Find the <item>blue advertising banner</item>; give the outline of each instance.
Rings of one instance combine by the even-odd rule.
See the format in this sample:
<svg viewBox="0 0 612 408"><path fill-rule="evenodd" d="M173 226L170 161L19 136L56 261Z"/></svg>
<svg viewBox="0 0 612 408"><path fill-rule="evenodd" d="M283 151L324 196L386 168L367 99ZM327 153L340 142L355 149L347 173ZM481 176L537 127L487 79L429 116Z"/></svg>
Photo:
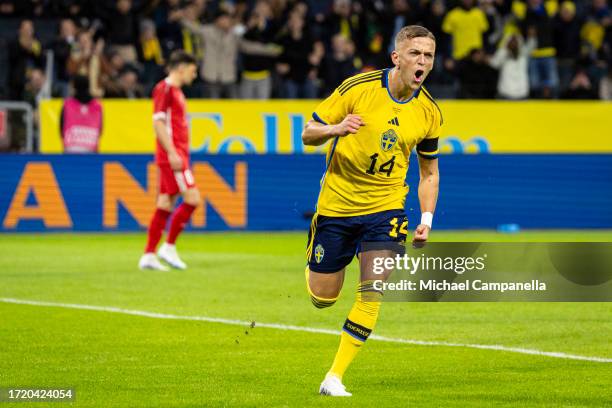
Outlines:
<svg viewBox="0 0 612 408"><path fill-rule="evenodd" d="M438 229L494 228L504 224L517 224L524 228L612 228L612 155L443 155L440 160L441 180L440 195L434 223ZM2 172L0 176L0 231L128 231L145 229L152 213L157 187L157 171L150 155L2 155ZM318 155L193 155L193 174L202 193L203 205L195 212L189 228L196 230L306 230L315 207L325 158ZM410 226L414 227L420 216L417 194L418 170L415 162L406 177L411 189L406 205Z"/></svg>

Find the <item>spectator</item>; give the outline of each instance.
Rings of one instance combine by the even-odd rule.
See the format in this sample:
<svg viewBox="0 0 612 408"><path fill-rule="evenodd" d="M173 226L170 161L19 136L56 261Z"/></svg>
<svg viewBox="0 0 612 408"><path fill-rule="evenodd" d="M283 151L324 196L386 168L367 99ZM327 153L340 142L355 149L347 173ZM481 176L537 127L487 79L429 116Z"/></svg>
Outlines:
<svg viewBox="0 0 612 408"><path fill-rule="evenodd" d="M448 34L443 31L442 27L446 10L444 0L433 0L429 5L429 6L424 14L424 26L428 28L434 35L436 39L436 60L441 61L450 55L450 43Z"/></svg>
<svg viewBox="0 0 612 408"><path fill-rule="evenodd" d="M590 17L597 21L603 28L607 30L612 24L612 12L608 6L607 0L593 0L592 7L590 11Z"/></svg>
<svg viewBox="0 0 612 408"><path fill-rule="evenodd" d="M323 94L328 95L332 93L336 87L340 85L342 81L356 73L358 68L355 65L355 45L341 34L336 34L332 40L332 51L325 56L322 65L321 76L323 80Z"/></svg>
<svg viewBox="0 0 612 408"><path fill-rule="evenodd" d="M612 66L608 66L607 75L602 78L599 84L599 95L600 99L609 101L612 100Z"/></svg>
<svg viewBox="0 0 612 408"><path fill-rule="evenodd" d="M204 81L203 95L207 98L217 99L222 97L227 98L233 98L237 96L236 88L237 74L238 36L233 30L233 24L231 16L226 11L220 11L215 18L214 23L202 25L198 22L185 19L181 20L182 24L192 32L201 36L206 59L201 66L201 75Z"/></svg>
<svg viewBox="0 0 612 408"><path fill-rule="evenodd" d="M75 21L87 21L95 14L93 11L94 7L93 2L97 0L53 0L52 5L54 9L54 14L64 16Z"/></svg>
<svg viewBox="0 0 612 408"><path fill-rule="evenodd" d="M21 99L30 104L34 111L33 119L34 131L33 150L37 151L37 139L36 141L38 126L38 104L41 96L44 92L46 80L44 72L39 68L33 68L28 71ZM25 113L21 111L9 110L7 116L8 127L11 129L7 148L13 151L24 151L27 145L26 141L27 135L25 124Z"/></svg>
<svg viewBox="0 0 612 408"><path fill-rule="evenodd" d="M101 61L100 83L104 91L104 96L115 97L113 96L120 93L119 80L120 73L127 68L126 62L121 53L112 48L106 56L102 56Z"/></svg>
<svg viewBox="0 0 612 408"><path fill-rule="evenodd" d="M102 52L104 48L104 41L99 38L94 46L93 39L93 35L91 31L82 31L77 34L77 42L73 47L67 65L67 71L71 76L78 75L87 76L89 80L90 90L91 94L98 97L103 96L103 90L100 84L100 76Z"/></svg>
<svg viewBox="0 0 612 408"><path fill-rule="evenodd" d="M446 12L445 5L443 0L434 0L425 8L424 17L424 26L428 28L434 35L436 39L436 55L432 72L430 72L428 89L440 98L452 98L456 97L456 80L451 72L453 70L445 68L445 64L454 65L451 56L451 39L449 35L442 30L444 18Z"/></svg>
<svg viewBox="0 0 612 408"><path fill-rule="evenodd" d="M213 24L200 24L196 21L185 19L181 20L182 24L191 31L201 36L206 57L201 67L201 75L204 81L204 97L216 99L221 98L237 98L236 84L237 80L237 63L238 51L249 54L275 55L279 51L274 47L261 44L241 39L234 29L234 24L230 15L226 11L220 10L216 16Z"/></svg>
<svg viewBox="0 0 612 408"><path fill-rule="evenodd" d="M247 99L270 99L272 88L272 72L275 62L274 56L263 54L242 54L242 61L243 69L241 81L241 97ZM247 24L247 30L244 35L243 39L271 46L274 34L273 28L271 23L272 15L272 11L267 1L260 0L256 4Z"/></svg>
<svg viewBox="0 0 612 408"><path fill-rule="evenodd" d="M385 32L383 34L386 53L389 54L395 49L395 36L404 26L419 23L421 19L421 13L417 10L406 0L393 0L388 12L383 18L384 22L382 26Z"/></svg>
<svg viewBox="0 0 612 408"><path fill-rule="evenodd" d="M180 0L166 0L161 6L157 7L153 15L153 18L158 29L158 33L164 54L168 55L173 51L180 48L182 43L183 29L180 22L181 18L183 18L183 13L180 7Z"/></svg>
<svg viewBox="0 0 612 408"><path fill-rule="evenodd" d="M346 0L333 0L332 12L325 20L322 25L327 29L326 37L329 43L335 34L341 34L352 41L361 49L366 47L365 40L365 35L366 25L363 12L362 12L360 3L356 1ZM300 16L305 19L305 15Z"/></svg>
<svg viewBox="0 0 612 408"><path fill-rule="evenodd" d="M199 66L203 63L203 37L196 31L190 30L186 27L182 27L182 35L181 48L190 55L194 56ZM191 22L192 24L200 26L200 8L193 3L186 6L182 11L183 20L184 19Z"/></svg>
<svg viewBox="0 0 612 408"><path fill-rule="evenodd" d="M0 0L0 17L12 17L16 16L21 15L22 8L19 7L20 3L16 0Z"/></svg>
<svg viewBox="0 0 612 408"><path fill-rule="evenodd" d="M499 11L500 4L493 0L479 0L480 8L485 14L489 28L483 33L483 46L486 54L491 54L495 53L501 40L502 40L505 33L505 21Z"/></svg>
<svg viewBox="0 0 612 408"><path fill-rule="evenodd" d="M246 31L245 28L244 22L246 22L251 6L247 2L247 0L239 0L231 3L228 2L222 3L222 6L225 6L228 11L232 16L236 24L236 30L242 34ZM230 3L231 7L227 7ZM195 7L195 1L193 4Z"/></svg>
<svg viewBox="0 0 612 408"><path fill-rule="evenodd" d="M38 68L30 70L25 87L24 95L23 99L33 107L33 124L34 130L33 151L38 151L38 140L39 118L40 118L38 109L40 100L46 96L47 88L47 79L43 70Z"/></svg>
<svg viewBox="0 0 612 408"><path fill-rule="evenodd" d="M3 31L9 33L13 18L44 17L34 37L32 21L23 20L17 40L10 42L0 57L6 62L0 69L1 94L22 100L39 77L30 73L45 63L41 42L54 51L53 94L66 95L71 76L79 73L89 76L92 94L137 96L163 76L164 55L175 49L183 49L198 58L202 80L186 91L189 96L235 97L240 75L240 95L245 98L266 98L273 96L312 96L330 92L341 77L349 75L358 67L365 70L388 67L393 35L401 25L420 23L433 31L437 38L436 62L430 78L430 85L438 96L457 97L459 78L462 86L461 95L489 93L488 82L478 90L474 88L476 79L465 68L474 64L482 73L489 70L468 56L471 48L483 48L484 54L497 53L491 63L500 68L499 89L501 97L521 97L524 83L523 71L504 68L508 65L522 66L521 41L517 39L509 40L498 50L498 42L517 27L524 36L534 30L538 46L529 61L531 95L539 97L572 96L585 91L585 73L591 90L599 90L599 82L607 73L606 61L612 61L612 15L607 0L574 1L570 0L457 0L448 3L451 12L445 11L445 0L244 0L222 1L192 0L0 0L0 17L9 17ZM49 38L57 17L60 23L57 38ZM520 78L510 86L511 73ZM579 70L575 65L579 58L584 59ZM94 39L105 37L107 46ZM77 32L77 26L86 28L85 33ZM136 76L139 80L137 88L132 83ZM281 41L295 49L281 46ZM573 84L572 92L564 92Z"/></svg>
<svg viewBox="0 0 612 408"><path fill-rule="evenodd" d="M59 35L52 43L51 48L54 53L54 59L55 87L60 96L64 97L68 95L70 77L67 69L67 65L72 49L76 42L76 37L77 29L75 23L70 19L62 19L59 28Z"/></svg>
<svg viewBox="0 0 612 408"><path fill-rule="evenodd" d="M530 53L536 48L536 40L532 36L524 45L523 38L518 34L513 34L506 37L502 42L490 62L491 66L499 70L499 75L497 89L498 95L505 99L526 99L529 95L529 86L528 63Z"/></svg>
<svg viewBox="0 0 612 408"><path fill-rule="evenodd" d="M590 46L590 51L593 58L598 58L602 60L610 60L612 57L612 13L607 4L607 0L593 0L591 8L588 10L587 21L583 27L581 33L582 37Z"/></svg>
<svg viewBox="0 0 612 408"><path fill-rule="evenodd" d="M280 23L286 18L287 14L287 0L270 0L269 4L270 4L272 10L273 18L278 22L278 26L280 27Z"/></svg>
<svg viewBox="0 0 612 408"><path fill-rule="evenodd" d="M25 81L30 71L35 68L41 68L43 65L42 48L40 43L34 34L34 26L31 20L21 20L18 33L18 37L9 45L9 98L16 100L21 100L23 96Z"/></svg>
<svg viewBox="0 0 612 408"><path fill-rule="evenodd" d="M28 15L34 18L46 18L51 17L51 10L48 6L49 0L30 0L28 6Z"/></svg>
<svg viewBox="0 0 612 408"><path fill-rule="evenodd" d="M481 49L483 46L483 35L489 28L488 21L484 12L480 9L474 6L474 0L461 0L461 5L451 10L446 16L443 22L442 28L444 32L451 35L452 39L452 55L455 60L460 60L464 58L474 49Z"/></svg>
<svg viewBox="0 0 612 408"><path fill-rule="evenodd" d="M103 117L101 104L97 100L93 98L89 91L91 87L86 76L76 75L73 80L74 96L67 98L64 103L60 117L60 130L65 153L97 153L101 134Z"/></svg>
<svg viewBox="0 0 612 408"><path fill-rule="evenodd" d="M314 82L317 75L317 70L324 52L323 46L320 42L316 42L309 32L305 27L305 22L302 16L297 13L291 13L284 33L278 41L283 48L283 53L280 57L277 69L282 78L283 97L291 99L298 98L317 98L317 91Z"/></svg>
<svg viewBox="0 0 612 408"><path fill-rule="evenodd" d="M487 64L486 57L483 49L473 49L470 53L468 57L458 63L457 74L460 84L460 92L459 97L466 99L491 99L495 97L497 79L497 75L494 69Z"/></svg>
<svg viewBox="0 0 612 408"><path fill-rule="evenodd" d="M103 16L105 21L106 35L107 40L121 55L126 62L132 63L137 61L137 53L135 45L135 40L138 35L138 20L140 12L149 4L145 1L141 1L141 7L137 8L134 7L132 0L116 0L113 8L109 9L102 7L100 11Z"/></svg>
<svg viewBox="0 0 612 408"><path fill-rule="evenodd" d="M132 99L144 97L144 93L138 81L138 75L136 71L130 67L126 67L119 73L114 86L112 90L108 91L105 95L109 98L117 98Z"/></svg>
<svg viewBox="0 0 612 408"><path fill-rule="evenodd" d="M209 10L207 7L207 4L208 0L192 0L191 4L195 9L195 14L207 20L210 18L207 14Z"/></svg>
<svg viewBox="0 0 612 408"><path fill-rule="evenodd" d="M140 25L140 33L138 53L140 62L143 68L142 78L144 83L147 87L151 86L159 81L164 76L164 67L165 61L160 42L157 36L155 24L152 20L143 20Z"/></svg>
<svg viewBox="0 0 612 408"><path fill-rule="evenodd" d="M531 94L536 97L551 98L557 96L559 82L555 57L556 53L554 41L554 24L552 8L548 8L544 5L543 0L528 0L528 6L521 24L523 35L527 35L531 30L535 30L537 38L537 48L532 52L529 64Z"/></svg>
<svg viewBox="0 0 612 408"><path fill-rule="evenodd" d="M584 66L579 66L577 69L575 74L568 88L562 96L565 99L597 99L597 93L593 85L591 80L588 75L586 70Z"/></svg>
<svg viewBox="0 0 612 408"><path fill-rule="evenodd" d="M46 78L45 74L43 70L38 68L30 70L28 74L27 81L25 85L24 94L23 99L27 102L37 111L39 101L43 95L46 82ZM39 116L35 114L35 119Z"/></svg>
<svg viewBox="0 0 612 408"><path fill-rule="evenodd" d="M50 0L0 0L0 17L44 18L52 17L54 14L54 2L58 2L61 0L48 1Z"/></svg>
<svg viewBox="0 0 612 408"><path fill-rule="evenodd" d="M77 33L77 43L72 47L70 55L67 62L67 68L68 74L72 76L77 75L88 75L89 69L89 60L94 52L93 36L91 32L86 30L83 30Z"/></svg>
<svg viewBox="0 0 612 408"><path fill-rule="evenodd" d="M554 42L557 53L557 61L560 83L560 91L565 91L569 85L574 68L574 62L580 55L580 35L581 23L576 16L576 7L574 3L566 0L561 4L559 12L555 18L554 23Z"/></svg>

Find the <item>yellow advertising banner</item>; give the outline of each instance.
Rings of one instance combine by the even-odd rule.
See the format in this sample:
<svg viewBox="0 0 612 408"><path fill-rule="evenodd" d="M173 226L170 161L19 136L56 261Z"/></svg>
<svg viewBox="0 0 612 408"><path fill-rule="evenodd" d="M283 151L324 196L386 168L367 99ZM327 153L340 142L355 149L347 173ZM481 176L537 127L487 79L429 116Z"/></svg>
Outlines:
<svg viewBox="0 0 612 408"><path fill-rule="evenodd" d="M440 101L439 105L445 118L440 150L447 153L612 153L612 103L603 102L477 101ZM315 153L324 151L325 147L304 147L301 142L301 130L319 101L312 100L279 100L267 101L233 100L188 100L188 107L192 151L202 153ZM152 103L147 100L103 100L104 123L100 147L100 153L152 153L156 147L152 124ZM63 100L42 101L40 107L41 153L58 153L62 151L60 135L60 116Z"/></svg>

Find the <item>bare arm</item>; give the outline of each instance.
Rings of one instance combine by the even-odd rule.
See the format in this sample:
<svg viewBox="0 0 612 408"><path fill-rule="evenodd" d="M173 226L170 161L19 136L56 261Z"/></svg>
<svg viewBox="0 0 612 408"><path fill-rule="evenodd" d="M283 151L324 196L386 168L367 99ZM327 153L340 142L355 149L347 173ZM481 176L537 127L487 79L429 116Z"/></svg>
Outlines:
<svg viewBox="0 0 612 408"><path fill-rule="evenodd" d="M437 201L439 189L439 178L438 159L427 159L419 157L419 162L420 180L418 190L418 194L422 213L427 212L434 213Z"/></svg>
<svg viewBox="0 0 612 408"><path fill-rule="evenodd" d="M537 48L537 38L533 36L530 36L524 45L521 50L521 54L528 57L532 52L534 50Z"/></svg>
<svg viewBox="0 0 612 408"><path fill-rule="evenodd" d="M247 40L240 38L239 41L239 48L242 53L252 55L257 55L273 57L279 56L282 52L282 47L274 44L269 44L253 41Z"/></svg>
<svg viewBox="0 0 612 408"><path fill-rule="evenodd" d="M192 21L190 21L184 18L183 17L180 21L181 25L186 28L193 33L199 35L204 36L206 31L204 25L199 24Z"/></svg>
<svg viewBox="0 0 612 408"><path fill-rule="evenodd" d="M348 114L340 124L331 124L327 125L313 120L308 121L302 133L302 140L305 145L319 146L331 139L338 136L342 137L351 134L355 134L364 124L360 116L352 114Z"/></svg>
<svg viewBox="0 0 612 408"><path fill-rule="evenodd" d="M156 119L153 124L156 136L160 143L163 149L167 152L170 165L173 170L182 170L182 165L183 165L181 157L178 154L175 148L173 141L168 132L166 128L166 123L162 120Z"/></svg>
<svg viewBox="0 0 612 408"><path fill-rule="evenodd" d="M504 62L508 57L507 44L510 37L505 37L502 41L498 48L489 62L490 65L498 70L502 66Z"/></svg>
<svg viewBox="0 0 612 408"><path fill-rule="evenodd" d="M418 195L422 214L427 213L434 213L437 201L439 189L439 178L438 159L426 159L419 156L419 164L420 180L418 188ZM420 224L416 227L413 243L416 246L422 246L428 238L428 234L431 229L427 224Z"/></svg>

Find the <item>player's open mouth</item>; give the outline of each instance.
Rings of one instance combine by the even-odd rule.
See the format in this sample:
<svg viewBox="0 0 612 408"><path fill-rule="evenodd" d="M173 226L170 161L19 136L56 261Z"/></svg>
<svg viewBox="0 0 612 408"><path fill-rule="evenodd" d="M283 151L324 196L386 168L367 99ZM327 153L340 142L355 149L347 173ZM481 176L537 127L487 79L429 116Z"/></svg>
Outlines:
<svg viewBox="0 0 612 408"><path fill-rule="evenodd" d="M424 71L422 70L417 70L415 73L414 77L416 82L420 83L423 79L424 75Z"/></svg>

